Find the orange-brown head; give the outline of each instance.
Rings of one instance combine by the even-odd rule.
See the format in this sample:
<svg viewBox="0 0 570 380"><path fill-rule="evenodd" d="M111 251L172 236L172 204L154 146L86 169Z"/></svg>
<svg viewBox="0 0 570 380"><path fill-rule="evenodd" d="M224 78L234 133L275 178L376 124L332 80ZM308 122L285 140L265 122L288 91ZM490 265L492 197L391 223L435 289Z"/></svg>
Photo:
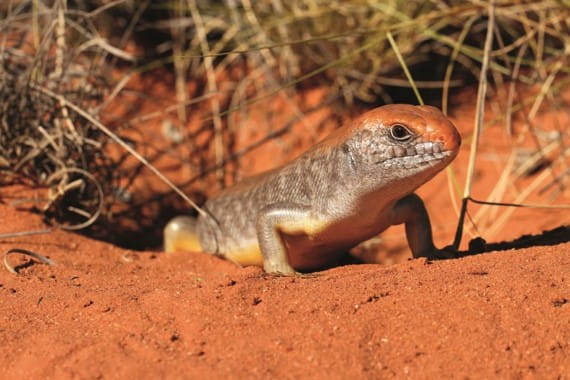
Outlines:
<svg viewBox="0 0 570 380"><path fill-rule="evenodd" d="M388 129L396 125L401 125L407 128L414 134L418 136L422 136L424 140L441 143L444 150L457 153L461 143L461 138L456 128L453 124L438 108L430 106L418 106L406 104L392 104L379 107L369 111L354 120L348 125L338 130L326 139L326 145L335 145L340 144L349 139L361 130Z"/></svg>
<svg viewBox="0 0 570 380"><path fill-rule="evenodd" d="M452 122L435 107L395 104L376 108L364 114L348 125L336 131L319 145L320 150L342 150L354 173L360 180L360 191L367 192L393 187L397 196L414 191L419 186L428 180L450 163L457 154L461 143L460 135Z"/></svg>
<svg viewBox="0 0 570 380"><path fill-rule="evenodd" d="M392 104L374 109L364 114L351 126L353 129L366 128L370 123L381 124L386 128L396 125L402 125L409 129L413 133L422 137L424 141L440 142L444 151L457 152L461 143L461 138L456 128L453 124L438 108L430 106L417 106L405 104Z"/></svg>

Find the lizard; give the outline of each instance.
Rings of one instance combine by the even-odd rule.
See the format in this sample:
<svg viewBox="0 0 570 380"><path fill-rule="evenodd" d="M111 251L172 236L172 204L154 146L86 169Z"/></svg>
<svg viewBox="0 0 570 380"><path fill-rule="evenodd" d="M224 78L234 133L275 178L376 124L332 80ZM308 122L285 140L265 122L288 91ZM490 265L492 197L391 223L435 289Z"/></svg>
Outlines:
<svg viewBox="0 0 570 380"><path fill-rule="evenodd" d="M431 106L418 106L403 104L390 104L370 110L351 122L333 131L330 135L284 166L256 175L223 190L204 204L202 213L197 217L181 216L173 218L163 230L165 251L202 251L221 256L242 266L253 265L262 266L267 273L288 275L316 270L333 265L351 248L394 225L404 223L408 245L414 258L423 257L430 259L443 258L445 251L435 248L428 213L421 198L413 192L448 165L458 153L461 139L456 127L439 109Z"/></svg>

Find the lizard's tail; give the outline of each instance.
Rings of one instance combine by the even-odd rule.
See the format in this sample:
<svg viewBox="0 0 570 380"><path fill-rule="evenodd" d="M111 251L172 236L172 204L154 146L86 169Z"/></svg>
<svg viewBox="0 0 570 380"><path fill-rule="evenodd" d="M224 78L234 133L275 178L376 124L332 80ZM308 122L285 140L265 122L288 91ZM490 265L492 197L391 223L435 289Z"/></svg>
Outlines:
<svg viewBox="0 0 570 380"><path fill-rule="evenodd" d="M186 251L197 252L203 251L197 234L197 219L187 216L179 216L170 220L164 229L163 235L164 237L164 250L167 252Z"/></svg>

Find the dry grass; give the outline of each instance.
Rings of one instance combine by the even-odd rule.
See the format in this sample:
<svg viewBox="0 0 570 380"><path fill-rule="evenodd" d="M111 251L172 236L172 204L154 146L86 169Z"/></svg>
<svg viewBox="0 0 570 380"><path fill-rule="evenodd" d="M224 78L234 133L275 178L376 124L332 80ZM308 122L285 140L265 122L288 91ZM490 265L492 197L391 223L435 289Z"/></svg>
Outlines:
<svg viewBox="0 0 570 380"><path fill-rule="evenodd" d="M0 46L0 147L1 181L3 185L20 184L49 190L42 199L36 199L36 207L56 224L69 229L81 229L90 225L104 212L113 201L118 182L124 174L118 169L121 158L107 155L108 139L95 125L71 110L62 99L48 94L59 94L93 115L98 115L98 109L112 87L106 79L111 68L105 64L110 55L129 60L129 55L107 45L91 23L89 13L67 10L65 1L57 1L51 6L38 2L14 1L4 5L4 16L0 22L1 37Z"/></svg>

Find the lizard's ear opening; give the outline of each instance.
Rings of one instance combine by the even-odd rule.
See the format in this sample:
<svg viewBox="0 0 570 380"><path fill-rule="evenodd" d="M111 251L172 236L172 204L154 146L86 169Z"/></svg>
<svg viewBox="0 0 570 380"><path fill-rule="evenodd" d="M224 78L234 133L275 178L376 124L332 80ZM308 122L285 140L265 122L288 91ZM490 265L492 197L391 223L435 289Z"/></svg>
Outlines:
<svg viewBox="0 0 570 380"><path fill-rule="evenodd" d="M352 171L356 171L356 164L354 156L350 146L347 142L344 142L341 147L342 151L346 157L349 166Z"/></svg>

